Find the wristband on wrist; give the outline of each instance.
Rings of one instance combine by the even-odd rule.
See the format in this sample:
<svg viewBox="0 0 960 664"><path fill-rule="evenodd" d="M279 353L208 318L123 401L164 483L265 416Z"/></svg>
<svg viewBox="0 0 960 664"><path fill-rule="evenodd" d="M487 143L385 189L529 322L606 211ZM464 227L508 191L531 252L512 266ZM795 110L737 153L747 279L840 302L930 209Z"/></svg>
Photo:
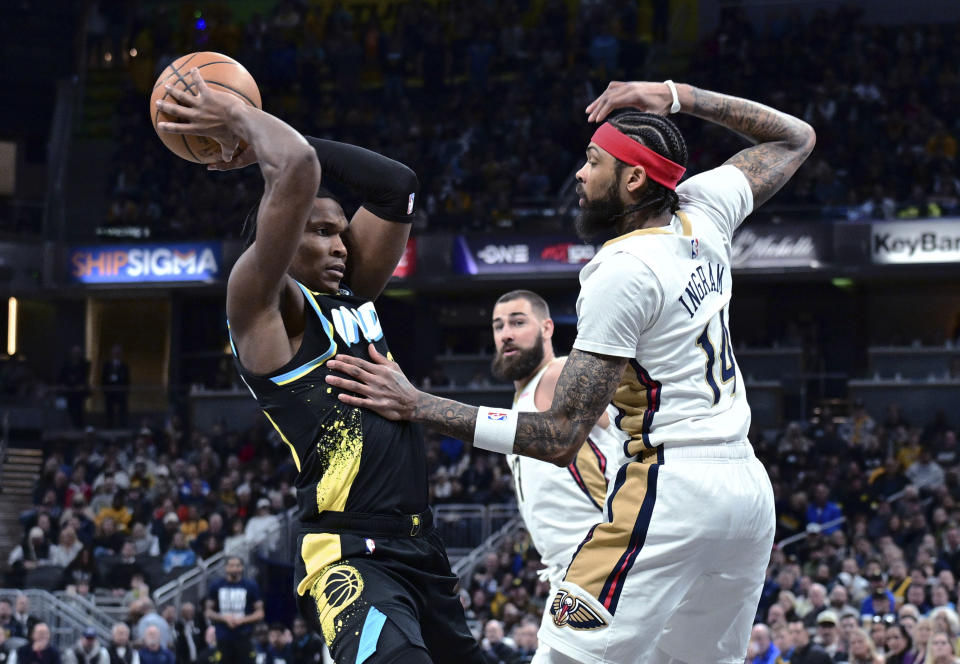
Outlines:
<svg viewBox="0 0 960 664"><path fill-rule="evenodd" d="M483 449L504 454L513 453L513 447L518 421L518 411L505 409L490 408L481 406L478 410L474 432L473 446Z"/></svg>
<svg viewBox="0 0 960 664"><path fill-rule="evenodd" d="M675 114L681 110L681 105L679 101L677 88L675 84L672 80L668 79L664 81L671 93L672 97L672 103L669 109L669 114Z"/></svg>

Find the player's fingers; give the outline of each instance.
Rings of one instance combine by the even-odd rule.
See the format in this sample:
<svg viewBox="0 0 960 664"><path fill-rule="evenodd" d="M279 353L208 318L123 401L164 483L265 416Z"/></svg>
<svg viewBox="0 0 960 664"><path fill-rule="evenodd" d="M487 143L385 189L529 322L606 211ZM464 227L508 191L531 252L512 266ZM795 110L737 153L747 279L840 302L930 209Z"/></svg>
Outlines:
<svg viewBox="0 0 960 664"><path fill-rule="evenodd" d="M368 348L368 352L371 358L376 364L392 366L397 363L392 361L385 356L380 353L372 343L370 343Z"/></svg>
<svg viewBox="0 0 960 664"><path fill-rule="evenodd" d="M327 363L331 371L336 371L350 378L333 375L328 375L325 381L329 384L340 388L367 393L368 386L374 379L373 375L364 371L358 367L337 363L331 360Z"/></svg>
<svg viewBox="0 0 960 664"><path fill-rule="evenodd" d="M351 406L358 407L367 407L368 400L363 398L357 397L346 393L342 393L338 395L338 399L342 402Z"/></svg>
<svg viewBox="0 0 960 664"><path fill-rule="evenodd" d="M198 95L206 92L208 88L197 67L195 67L190 70L190 74L193 82L196 87L197 93Z"/></svg>
<svg viewBox="0 0 960 664"><path fill-rule="evenodd" d="M161 100L157 100L156 105L159 110L165 114L178 119L190 119L193 113L191 109L174 102Z"/></svg>
<svg viewBox="0 0 960 664"><path fill-rule="evenodd" d="M158 122L157 126L160 131L177 134L197 134L199 130L187 123L165 122Z"/></svg>
<svg viewBox="0 0 960 664"><path fill-rule="evenodd" d="M168 95L184 106L192 106L196 101L196 95L191 91L179 88L169 84L164 86Z"/></svg>

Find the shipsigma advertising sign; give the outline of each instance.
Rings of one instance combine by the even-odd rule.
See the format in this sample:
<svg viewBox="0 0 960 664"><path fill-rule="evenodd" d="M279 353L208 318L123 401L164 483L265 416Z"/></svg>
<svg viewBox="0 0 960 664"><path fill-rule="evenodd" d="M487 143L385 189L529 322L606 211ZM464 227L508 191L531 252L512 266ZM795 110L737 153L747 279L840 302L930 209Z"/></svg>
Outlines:
<svg viewBox="0 0 960 664"><path fill-rule="evenodd" d="M960 219L951 219L930 219L901 222L879 222L871 224L871 258L875 264L911 264L960 262Z"/></svg>
<svg viewBox="0 0 960 664"><path fill-rule="evenodd" d="M100 284L215 281L221 278L222 255L220 243L180 243L176 244L107 245L95 247L75 247L69 251L69 279L75 283Z"/></svg>

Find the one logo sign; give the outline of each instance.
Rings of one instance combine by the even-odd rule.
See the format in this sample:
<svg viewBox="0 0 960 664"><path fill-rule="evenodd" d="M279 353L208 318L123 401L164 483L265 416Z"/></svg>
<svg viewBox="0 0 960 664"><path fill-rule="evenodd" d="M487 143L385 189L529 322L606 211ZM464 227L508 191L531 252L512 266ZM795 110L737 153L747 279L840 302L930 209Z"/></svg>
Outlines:
<svg viewBox="0 0 960 664"><path fill-rule="evenodd" d="M409 195L408 200L407 210L406 214L412 214L414 207L415 196L415 192Z"/></svg>
<svg viewBox="0 0 960 664"><path fill-rule="evenodd" d="M210 281L221 278L221 247L219 243L191 243L187 244L153 245L113 245L94 247L77 247L70 250L69 257L69 276L71 281L81 283L122 283Z"/></svg>
<svg viewBox="0 0 960 664"><path fill-rule="evenodd" d="M487 415L488 420L495 421L505 421L509 415L504 412L496 412L490 411Z"/></svg>
<svg viewBox="0 0 960 664"><path fill-rule="evenodd" d="M593 630L607 627L607 622L584 601L580 597L570 595L566 590L560 590L554 598L550 611L554 624L558 627L569 627L575 630Z"/></svg>
<svg viewBox="0 0 960 664"><path fill-rule="evenodd" d="M696 259L699 254L699 238L694 238L690 240L691 246L691 258Z"/></svg>
<svg viewBox="0 0 960 664"><path fill-rule="evenodd" d="M375 551L376 547L374 540L370 538L366 538L365 543L366 551L368 555L372 555Z"/></svg>

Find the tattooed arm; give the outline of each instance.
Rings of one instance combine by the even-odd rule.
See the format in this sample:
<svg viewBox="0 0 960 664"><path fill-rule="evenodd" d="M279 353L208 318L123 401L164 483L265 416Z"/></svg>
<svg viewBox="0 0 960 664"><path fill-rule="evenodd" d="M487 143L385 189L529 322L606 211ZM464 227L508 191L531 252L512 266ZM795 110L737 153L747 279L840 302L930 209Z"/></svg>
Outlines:
<svg viewBox="0 0 960 664"><path fill-rule="evenodd" d="M554 463L562 468L572 461L589 432L613 397L627 363L627 358L602 355L573 349L569 355L558 381L550 409L542 412L520 413L514 445L514 453ZM396 364L379 355L371 344L370 351L373 363L342 354L327 362L330 369L349 376L354 380L329 375L326 380L329 384L361 396L344 393L339 395L340 400L351 405L368 408L389 419L414 421L425 424L445 434L468 442L472 442L478 408L421 392L412 386Z"/></svg>
<svg viewBox="0 0 960 664"><path fill-rule="evenodd" d="M684 84L677 84L678 100L682 106L680 111L717 124L740 134L757 144L738 153L726 162L740 169L748 179L754 196L754 210L768 200L789 180L813 149L816 137L812 127L798 118L753 101L697 88ZM672 93L663 82L614 82L586 109L589 121L600 122L613 110L626 107L635 107L648 112L666 115L672 103Z"/></svg>
<svg viewBox="0 0 960 664"><path fill-rule="evenodd" d="M751 185L755 209L768 200L789 180L813 149L816 138L813 128L798 118L753 101L687 86L678 87L682 111L720 125L740 134L756 144L737 153L725 163L735 166L745 174Z"/></svg>

